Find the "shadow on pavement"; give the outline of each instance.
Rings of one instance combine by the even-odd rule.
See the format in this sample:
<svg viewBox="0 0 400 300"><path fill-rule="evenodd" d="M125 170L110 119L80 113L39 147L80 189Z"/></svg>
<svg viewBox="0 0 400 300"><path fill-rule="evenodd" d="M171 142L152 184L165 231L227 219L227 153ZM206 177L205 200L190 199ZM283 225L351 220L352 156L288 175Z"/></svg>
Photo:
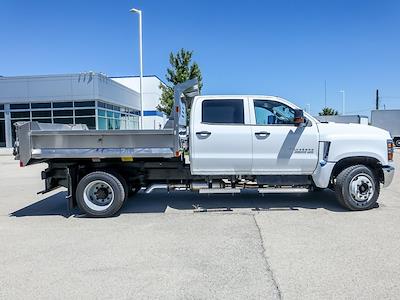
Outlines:
<svg viewBox="0 0 400 300"><path fill-rule="evenodd" d="M120 214L138 213L165 213L168 208L180 211L207 211L211 212L216 211L234 211L238 209L247 209L250 211L295 211L300 209L318 209L320 208L336 212L346 212L338 203L333 192L328 190L322 192L298 193L268 193L263 196L257 193L249 192L234 195L228 194L207 195L188 192L154 192L150 194L139 193L135 196L127 200L124 206L121 210ZM75 209L70 213L67 208L66 192L60 192L49 197L11 213L10 216L20 217L31 216L46 216L57 215L66 217L79 214L79 210Z"/></svg>
<svg viewBox="0 0 400 300"><path fill-rule="evenodd" d="M68 211L66 198L67 192L63 191L64 192L59 192L44 199L11 213L10 212L10 216L18 217L35 216L53 216L55 215L68 217L72 214ZM80 213L77 209L71 213Z"/></svg>

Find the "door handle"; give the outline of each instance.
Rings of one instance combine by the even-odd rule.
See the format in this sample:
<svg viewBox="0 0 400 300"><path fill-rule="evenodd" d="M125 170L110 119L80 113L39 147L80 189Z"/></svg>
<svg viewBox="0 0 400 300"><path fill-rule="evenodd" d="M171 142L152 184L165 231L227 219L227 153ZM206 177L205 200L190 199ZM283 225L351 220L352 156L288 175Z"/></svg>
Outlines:
<svg viewBox="0 0 400 300"><path fill-rule="evenodd" d="M259 131L261 132L257 132L254 134L258 137L263 137L265 138L269 136L270 134L269 132L263 131Z"/></svg>
<svg viewBox="0 0 400 300"><path fill-rule="evenodd" d="M199 131L201 132L196 132L196 136L197 135L204 137L207 137L211 135L211 132L207 131Z"/></svg>

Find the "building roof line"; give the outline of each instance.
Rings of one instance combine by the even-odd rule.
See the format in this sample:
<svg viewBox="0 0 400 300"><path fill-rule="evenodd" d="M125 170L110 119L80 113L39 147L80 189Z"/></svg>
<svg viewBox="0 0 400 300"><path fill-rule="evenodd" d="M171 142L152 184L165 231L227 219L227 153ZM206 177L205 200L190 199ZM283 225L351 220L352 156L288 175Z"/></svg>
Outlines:
<svg viewBox="0 0 400 300"><path fill-rule="evenodd" d="M66 73L52 74L41 74L21 75L16 75L12 76L2 75L1 74L0 79L12 79L14 78L17 79L27 78L54 77L76 76L86 74L98 75L107 77L111 79L114 78L128 78L134 77L136 78L141 76L137 75L117 76L109 76L106 74L101 72L89 71L85 71L83 72ZM156 78L164 84L166 85L165 83L159 76L155 75L145 75L142 77L154 77Z"/></svg>
<svg viewBox="0 0 400 300"><path fill-rule="evenodd" d="M126 75L124 76L109 76L109 78L134 78L138 78L141 76L137 75ZM165 85L167 84L158 76L156 75L143 75L143 77L154 77L156 78Z"/></svg>

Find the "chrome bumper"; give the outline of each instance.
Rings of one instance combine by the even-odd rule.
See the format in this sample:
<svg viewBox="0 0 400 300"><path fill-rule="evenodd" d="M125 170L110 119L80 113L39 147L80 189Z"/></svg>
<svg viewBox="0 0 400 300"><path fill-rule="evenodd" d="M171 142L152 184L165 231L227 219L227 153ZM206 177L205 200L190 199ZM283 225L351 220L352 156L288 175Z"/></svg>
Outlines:
<svg viewBox="0 0 400 300"><path fill-rule="evenodd" d="M395 168L391 166L383 166L382 169L384 176L384 180L383 187L387 187L392 183L395 171Z"/></svg>

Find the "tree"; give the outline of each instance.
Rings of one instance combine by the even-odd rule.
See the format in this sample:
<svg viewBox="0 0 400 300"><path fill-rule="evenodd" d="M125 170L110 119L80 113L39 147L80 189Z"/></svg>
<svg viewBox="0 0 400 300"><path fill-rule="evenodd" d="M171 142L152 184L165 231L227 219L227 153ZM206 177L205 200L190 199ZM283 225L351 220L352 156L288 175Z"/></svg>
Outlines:
<svg viewBox="0 0 400 300"><path fill-rule="evenodd" d="M327 116L338 115L338 111L337 111L332 108L326 107L321 110L323 111L318 114L321 116Z"/></svg>
<svg viewBox="0 0 400 300"><path fill-rule="evenodd" d="M175 54L171 52L169 58L170 68L167 69L166 79L168 83L168 85L160 84L160 89L162 90L162 94L160 98L160 103L157 107L157 110L163 112L168 115L171 113L174 101L174 93L173 88L176 84L185 82L186 80L197 78L199 82L199 89L201 92L202 84L202 77L200 69L197 63L192 61L193 51L189 51L182 49Z"/></svg>

